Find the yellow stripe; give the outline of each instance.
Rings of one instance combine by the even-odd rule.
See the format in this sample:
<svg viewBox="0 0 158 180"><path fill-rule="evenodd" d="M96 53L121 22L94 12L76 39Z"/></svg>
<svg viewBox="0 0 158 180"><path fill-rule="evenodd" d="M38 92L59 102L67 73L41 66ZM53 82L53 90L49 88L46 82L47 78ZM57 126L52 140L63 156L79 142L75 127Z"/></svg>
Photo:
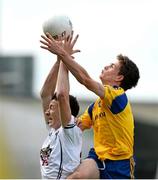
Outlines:
<svg viewBox="0 0 158 180"><path fill-rule="evenodd" d="M134 176L135 165L135 162L133 157L131 157L130 160L130 173L131 179L132 179L136 178Z"/></svg>

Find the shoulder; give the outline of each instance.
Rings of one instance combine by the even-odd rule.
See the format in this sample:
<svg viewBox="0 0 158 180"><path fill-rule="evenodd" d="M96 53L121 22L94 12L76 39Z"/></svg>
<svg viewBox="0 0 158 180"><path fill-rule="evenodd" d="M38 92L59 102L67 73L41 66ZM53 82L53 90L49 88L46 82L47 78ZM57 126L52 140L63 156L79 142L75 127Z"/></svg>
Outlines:
<svg viewBox="0 0 158 180"><path fill-rule="evenodd" d="M80 141L82 137L82 131L77 125L77 124L76 120L74 116L71 116L71 120L70 121L67 125L68 126L62 127L61 131L64 136L63 136L66 141L69 139L70 139L70 141L78 140Z"/></svg>
<svg viewBox="0 0 158 180"><path fill-rule="evenodd" d="M72 114L69 121L70 122L66 125L68 126L63 127L64 129L71 128L72 128L76 125L75 120L75 118Z"/></svg>
<svg viewBox="0 0 158 180"><path fill-rule="evenodd" d="M68 125L62 128L65 130L70 130L68 131L72 130L72 132L75 128L80 129L77 125L77 121L75 117L72 115L71 114L71 118L68 124L66 124Z"/></svg>

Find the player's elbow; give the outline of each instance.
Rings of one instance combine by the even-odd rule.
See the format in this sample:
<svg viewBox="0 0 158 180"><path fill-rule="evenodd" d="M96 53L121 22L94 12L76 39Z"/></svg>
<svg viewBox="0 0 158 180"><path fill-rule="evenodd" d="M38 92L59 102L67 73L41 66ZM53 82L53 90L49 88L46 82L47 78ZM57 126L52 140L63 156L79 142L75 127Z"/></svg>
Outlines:
<svg viewBox="0 0 158 180"><path fill-rule="evenodd" d="M50 97L50 94L45 91L41 90L40 93L41 100L42 99L44 99Z"/></svg>
<svg viewBox="0 0 158 180"><path fill-rule="evenodd" d="M60 90L62 91L58 91L56 94L58 101L65 101L67 99L68 95L68 92L67 94L66 90Z"/></svg>
<svg viewBox="0 0 158 180"><path fill-rule="evenodd" d="M45 98L46 97L46 93L43 91L43 88L40 92L40 95L41 99Z"/></svg>

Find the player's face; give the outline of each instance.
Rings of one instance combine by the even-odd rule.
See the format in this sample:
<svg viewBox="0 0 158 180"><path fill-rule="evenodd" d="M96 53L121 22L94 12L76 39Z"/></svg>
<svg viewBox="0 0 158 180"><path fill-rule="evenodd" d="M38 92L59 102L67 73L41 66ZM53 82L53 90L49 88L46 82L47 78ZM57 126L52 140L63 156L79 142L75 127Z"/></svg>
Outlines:
<svg viewBox="0 0 158 180"><path fill-rule="evenodd" d="M119 73L121 65L117 59L115 62L110 64L106 66L105 66L100 75L100 78L103 84L115 85L119 85L117 83L119 82L121 77L120 77Z"/></svg>
<svg viewBox="0 0 158 180"><path fill-rule="evenodd" d="M56 122L57 121L59 121L59 112L58 101L55 99L54 99L50 102L49 107L45 113L47 117L50 124L52 124Z"/></svg>

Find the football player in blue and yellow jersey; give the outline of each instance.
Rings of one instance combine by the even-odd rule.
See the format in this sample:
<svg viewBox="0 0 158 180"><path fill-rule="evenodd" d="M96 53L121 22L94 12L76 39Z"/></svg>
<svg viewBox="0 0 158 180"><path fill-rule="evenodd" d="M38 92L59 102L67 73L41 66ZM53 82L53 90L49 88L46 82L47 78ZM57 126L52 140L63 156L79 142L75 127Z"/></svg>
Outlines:
<svg viewBox="0 0 158 180"><path fill-rule="evenodd" d="M63 62L69 70L81 84L83 84L86 88L95 93L98 97L95 102L91 104L81 116L78 122L78 126L82 126L82 128L86 129L93 127L94 133L94 148L91 149L87 158L85 159L74 173L67 178L70 179L99 179L97 178L106 179L125 179L134 178L134 166L135 166L133 149L134 143L134 121L132 112L130 104L126 94L126 91L137 85L139 78L139 70L135 63L126 56L118 55L115 61L109 65L105 66L101 73L100 77L101 83L96 81L91 78L85 69L76 62L73 59L68 53L72 39L75 43L77 41L78 35L73 39L73 32L70 38L65 38L63 44L59 43L55 39L46 37L41 37L45 40L40 43L44 44L41 47L51 52L60 56Z"/></svg>

